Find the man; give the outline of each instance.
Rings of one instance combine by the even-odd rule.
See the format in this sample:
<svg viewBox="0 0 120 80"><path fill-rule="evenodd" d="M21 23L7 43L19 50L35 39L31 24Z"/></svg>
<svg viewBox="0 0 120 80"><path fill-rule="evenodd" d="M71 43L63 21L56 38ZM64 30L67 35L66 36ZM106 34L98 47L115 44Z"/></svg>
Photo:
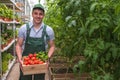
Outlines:
<svg viewBox="0 0 120 80"><path fill-rule="evenodd" d="M43 6L40 4L36 4L33 8L32 13L33 21L28 23L29 24L24 24L24 25L20 27L18 35L18 38L16 46L16 53L18 58L19 64L20 62L20 66L22 69L22 65L21 67L22 63L23 65L22 56L25 56L29 54L30 53L38 52L42 51L46 51L46 50L49 44L48 55L49 59L52 55L55 49L54 38L54 32L52 28L44 24L42 21L45 15L45 11ZM32 80L32 75L23 75L21 70L20 71L20 79L18 80ZM34 76L34 80L45 80L45 74L35 74Z"/></svg>

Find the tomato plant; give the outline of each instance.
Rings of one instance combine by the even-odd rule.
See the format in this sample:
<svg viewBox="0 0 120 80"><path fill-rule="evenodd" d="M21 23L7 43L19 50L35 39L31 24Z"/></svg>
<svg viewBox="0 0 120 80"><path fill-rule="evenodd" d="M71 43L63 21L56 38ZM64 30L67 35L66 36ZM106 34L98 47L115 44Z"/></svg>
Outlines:
<svg viewBox="0 0 120 80"><path fill-rule="evenodd" d="M81 70L76 72L79 73L86 72L90 73L93 80L119 80L120 78L120 61L120 42L120 15L120 1L118 0L47 0L49 4L48 7L47 15L45 20L49 25L53 27L55 31L56 43L56 47L60 49L60 53L65 56L71 59L76 55L81 55L85 57L85 61L80 61L75 65L74 70L77 70L78 67Z"/></svg>

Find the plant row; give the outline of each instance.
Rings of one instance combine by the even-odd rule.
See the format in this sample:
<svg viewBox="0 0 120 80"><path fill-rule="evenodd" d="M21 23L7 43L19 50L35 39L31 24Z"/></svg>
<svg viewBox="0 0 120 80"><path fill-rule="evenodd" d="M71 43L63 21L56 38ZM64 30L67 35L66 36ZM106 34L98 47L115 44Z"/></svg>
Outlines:
<svg viewBox="0 0 120 80"><path fill-rule="evenodd" d="M13 21L14 18L15 20L15 21L19 22L20 20L20 19L17 14L14 14L13 10L9 8L4 4L0 3L0 20L7 21L7 22L12 21Z"/></svg>
<svg viewBox="0 0 120 80"><path fill-rule="evenodd" d="M1 45L2 49L5 47L13 40L14 34L15 32L15 36L17 36L17 31L14 32L12 26L13 25L8 26L8 24L2 24L1 31L1 41L2 39ZM11 29L8 29L9 28Z"/></svg>
<svg viewBox="0 0 120 80"><path fill-rule="evenodd" d="M10 62L14 59L12 58L14 58L12 54L8 52L3 52L2 55L2 74L6 73L7 69L8 70Z"/></svg>

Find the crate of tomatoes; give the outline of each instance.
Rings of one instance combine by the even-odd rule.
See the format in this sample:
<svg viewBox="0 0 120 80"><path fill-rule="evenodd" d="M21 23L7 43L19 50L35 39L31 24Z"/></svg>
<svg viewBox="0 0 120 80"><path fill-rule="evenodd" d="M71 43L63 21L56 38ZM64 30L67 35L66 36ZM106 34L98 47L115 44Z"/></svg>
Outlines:
<svg viewBox="0 0 120 80"><path fill-rule="evenodd" d="M32 55L32 53L27 56L24 56L23 59L22 71L24 75L38 74L42 73L46 73L47 71L47 63L46 62L48 58L47 54L44 52L40 52L36 53L33 53Z"/></svg>

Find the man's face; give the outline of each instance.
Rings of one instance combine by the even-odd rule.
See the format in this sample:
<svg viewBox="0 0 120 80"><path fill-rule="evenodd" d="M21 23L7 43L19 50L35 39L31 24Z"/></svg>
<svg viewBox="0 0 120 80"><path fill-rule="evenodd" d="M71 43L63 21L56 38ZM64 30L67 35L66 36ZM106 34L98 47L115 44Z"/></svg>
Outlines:
<svg viewBox="0 0 120 80"><path fill-rule="evenodd" d="M41 23L43 18L44 18L44 12L43 11L38 9L34 9L32 13L33 20L35 24L37 24Z"/></svg>

